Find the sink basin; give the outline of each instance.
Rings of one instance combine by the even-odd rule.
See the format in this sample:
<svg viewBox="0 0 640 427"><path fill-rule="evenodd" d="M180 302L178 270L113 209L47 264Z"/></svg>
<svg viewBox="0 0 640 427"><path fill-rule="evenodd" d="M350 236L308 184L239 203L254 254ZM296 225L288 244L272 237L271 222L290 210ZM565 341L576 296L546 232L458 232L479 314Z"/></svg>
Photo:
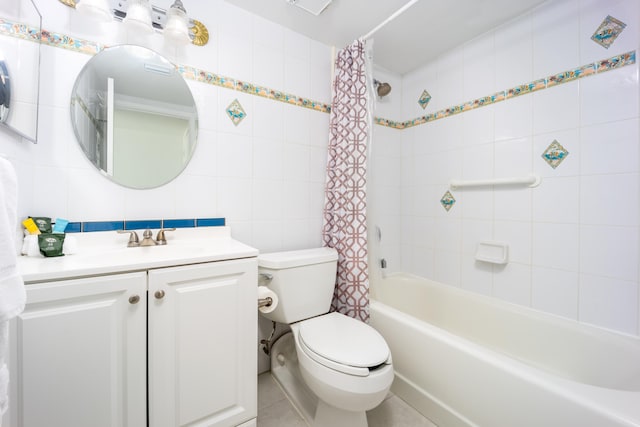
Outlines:
<svg viewBox="0 0 640 427"><path fill-rule="evenodd" d="M102 232L80 233L76 235L78 249L75 254L52 258L36 257L21 257L19 261L19 269L25 281L51 280L55 278L136 271L157 268L257 256L258 251L231 238L229 227L199 227L191 229L179 229L167 236L167 244L163 245L127 248L128 236L111 232Z"/></svg>

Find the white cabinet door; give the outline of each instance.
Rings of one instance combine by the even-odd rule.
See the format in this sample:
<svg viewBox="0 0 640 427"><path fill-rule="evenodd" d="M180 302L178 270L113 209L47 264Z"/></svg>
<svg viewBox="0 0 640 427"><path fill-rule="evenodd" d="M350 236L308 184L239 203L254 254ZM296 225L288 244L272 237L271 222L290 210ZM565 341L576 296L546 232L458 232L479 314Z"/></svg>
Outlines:
<svg viewBox="0 0 640 427"><path fill-rule="evenodd" d="M257 269L256 258L245 259L153 270L149 272L149 345L148 352L149 374L149 423L150 427L201 426L236 426L257 416L257 357L256 353L257 321L256 299Z"/></svg>
<svg viewBox="0 0 640 427"><path fill-rule="evenodd" d="M13 427L120 427L146 427L146 273L135 273L27 285L27 304L24 312L11 322L9 363L11 379L10 392L10 409L2 425Z"/></svg>

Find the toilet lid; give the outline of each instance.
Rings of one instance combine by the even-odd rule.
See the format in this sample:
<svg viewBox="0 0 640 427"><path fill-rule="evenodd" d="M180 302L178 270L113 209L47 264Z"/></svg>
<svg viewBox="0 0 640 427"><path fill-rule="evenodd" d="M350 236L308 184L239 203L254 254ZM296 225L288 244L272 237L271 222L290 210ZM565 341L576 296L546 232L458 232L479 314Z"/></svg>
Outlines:
<svg viewBox="0 0 640 427"><path fill-rule="evenodd" d="M390 352L385 340L375 329L365 323L338 313L335 312L303 321L299 326L299 336L307 348L322 357L338 364L361 368L371 368L385 363L389 358Z"/></svg>

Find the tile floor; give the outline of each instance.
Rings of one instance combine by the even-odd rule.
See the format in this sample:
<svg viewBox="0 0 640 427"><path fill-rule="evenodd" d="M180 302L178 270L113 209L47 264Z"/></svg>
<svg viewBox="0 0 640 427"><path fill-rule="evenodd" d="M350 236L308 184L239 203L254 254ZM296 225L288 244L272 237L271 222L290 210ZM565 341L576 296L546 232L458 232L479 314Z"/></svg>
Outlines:
<svg viewBox="0 0 640 427"><path fill-rule="evenodd" d="M307 427L306 423L293 407L269 372L258 375L258 408L257 427ZM390 394L382 404L367 413L369 427L438 427L396 396Z"/></svg>

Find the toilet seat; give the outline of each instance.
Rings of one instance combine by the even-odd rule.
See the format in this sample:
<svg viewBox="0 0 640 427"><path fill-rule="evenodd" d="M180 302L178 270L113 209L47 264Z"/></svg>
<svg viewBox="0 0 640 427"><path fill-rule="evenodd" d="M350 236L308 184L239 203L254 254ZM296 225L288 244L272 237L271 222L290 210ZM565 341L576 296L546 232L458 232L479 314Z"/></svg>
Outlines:
<svg viewBox="0 0 640 427"><path fill-rule="evenodd" d="M298 323L296 328L301 348L313 360L327 367L346 374L360 376L369 376L369 369L383 364L390 363L390 351L383 337L372 327L362 322L338 313L333 312L328 314L309 319Z"/></svg>

